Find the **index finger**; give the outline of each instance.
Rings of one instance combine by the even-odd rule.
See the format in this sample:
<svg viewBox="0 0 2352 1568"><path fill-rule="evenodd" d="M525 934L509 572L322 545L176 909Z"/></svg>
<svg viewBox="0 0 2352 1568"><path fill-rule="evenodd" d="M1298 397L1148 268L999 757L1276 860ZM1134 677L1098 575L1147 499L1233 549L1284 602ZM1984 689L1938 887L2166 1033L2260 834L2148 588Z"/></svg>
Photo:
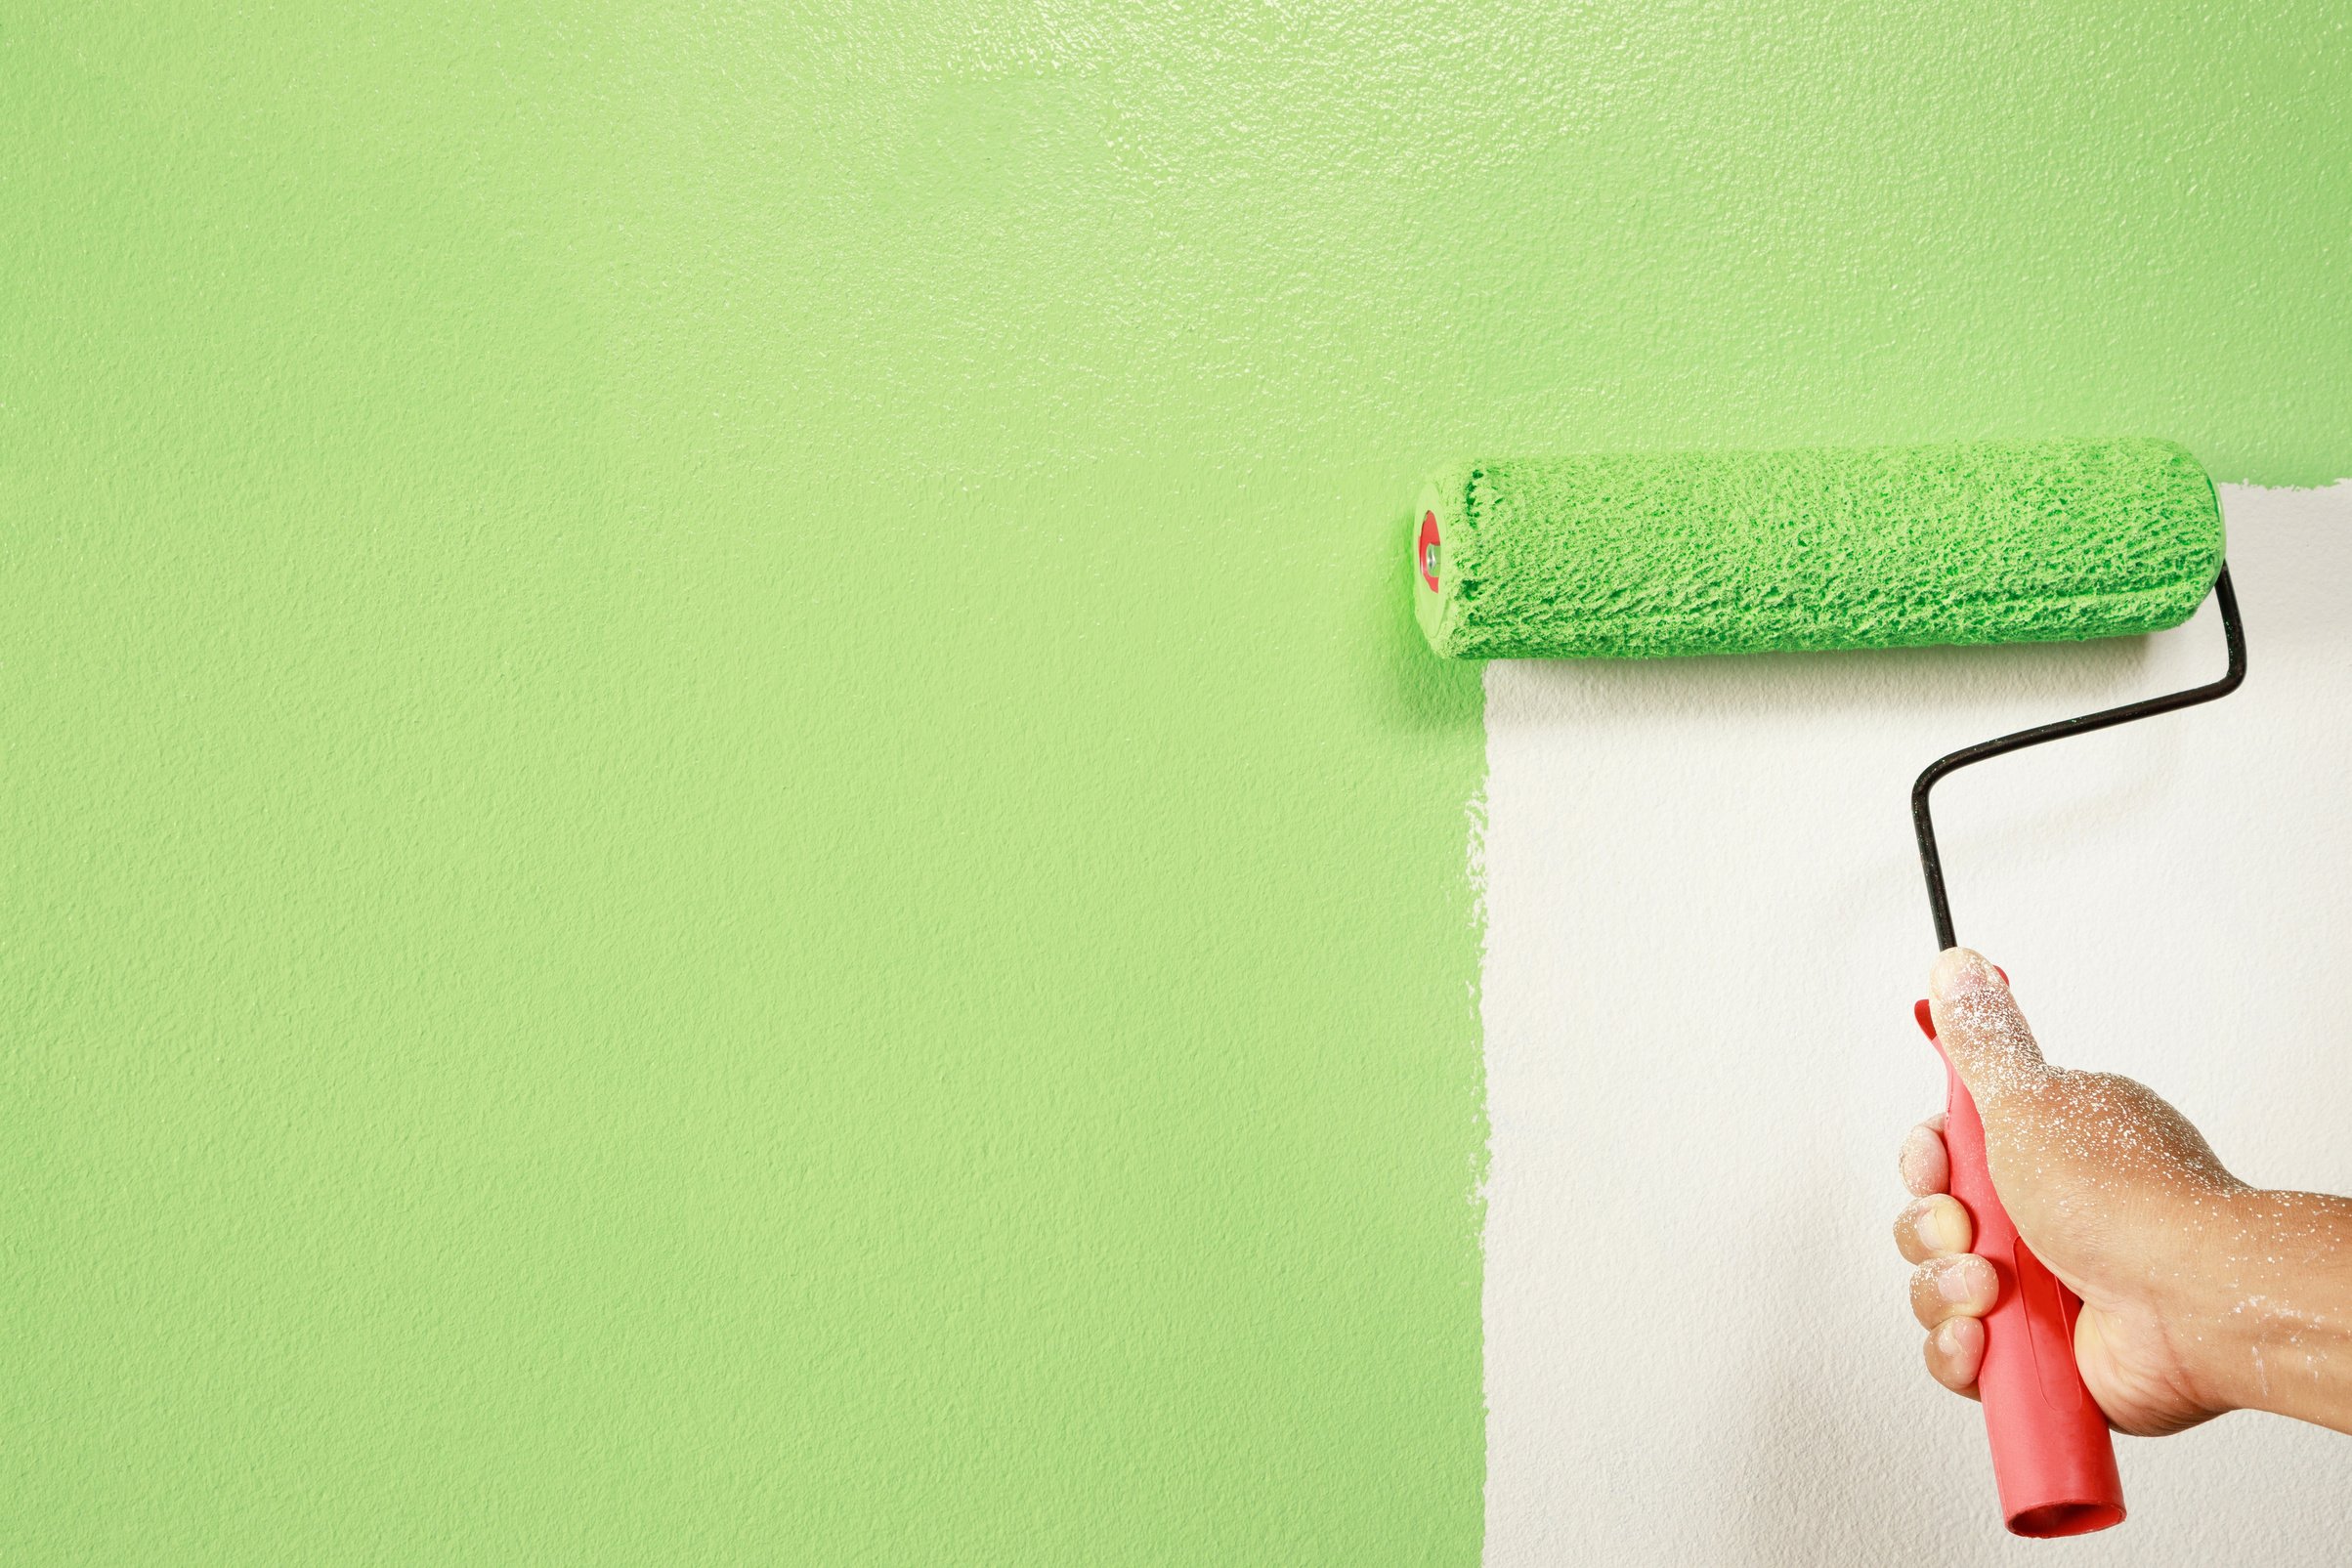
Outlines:
<svg viewBox="0 0 2352 1568"><path fill-rule="evenodd" d="M1899 1158L1899 1167L1904 1186L1913 1196L1924 1197L1947 1192L1949 1182L1948 1159L1942 1134L1944 1117L1940 1114L1912 1128L1904 1139Z"/></svg>

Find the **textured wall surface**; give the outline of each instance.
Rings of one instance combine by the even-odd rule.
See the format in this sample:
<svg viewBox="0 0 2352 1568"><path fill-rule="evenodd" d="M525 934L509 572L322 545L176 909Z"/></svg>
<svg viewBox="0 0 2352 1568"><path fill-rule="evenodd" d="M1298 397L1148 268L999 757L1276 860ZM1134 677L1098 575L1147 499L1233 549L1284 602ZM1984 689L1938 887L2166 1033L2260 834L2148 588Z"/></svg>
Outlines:
<svg viewBox="0 0 2352 1568"><path fill-rule="evenodd" d="M2002 1563L2051 1550L2001 1532L1981 1411L1927 1379L1891 1233L1900 1137L1943 1102L1943 1070L1909 1016L1936 948L1908 816L1910 781L1936 755L1992 735L2217 677L2225 656L2210 605L2184 628L2112 643L1624 664L1495 663L1489 667L1488 954L1483 992L1493 1138L1486 1249L1489 1564ZM2347 707L2352 695L2352 482L2322 490L2222 488L2250 660L2246 686L2220 703L1988 762L1937 787L1937 821L1958 935L2003 963L2051 1060L2130 1074L2173 1099L2242 1177L2262 1185L2352 1193L2352 1052L2338 998L2352 979ZM2352 1439L2266 1416L2238 1414L2170 1440L2117 1440L2130 1519L2066 1550L2074 1561L2125 1564L2340 1564Z"/></svg>
<svg viewBox="0 0 2352 1568"><path fill-rule="evenodd" d="M1428 660L1409 622L1399 531L1421 471L1462 451L2151 430L2187 442L2225 478L2314 484L2352 469L2352 142L2340 7L1576 5L1084 4L293 3L13 8L0 21L0 500L10 610L0 639L7 1376L0 1415L0 1548L13 1562L1470 1562L1481 1538L1478 955L1463 817L1484 768L1477 672Z"/></svg>

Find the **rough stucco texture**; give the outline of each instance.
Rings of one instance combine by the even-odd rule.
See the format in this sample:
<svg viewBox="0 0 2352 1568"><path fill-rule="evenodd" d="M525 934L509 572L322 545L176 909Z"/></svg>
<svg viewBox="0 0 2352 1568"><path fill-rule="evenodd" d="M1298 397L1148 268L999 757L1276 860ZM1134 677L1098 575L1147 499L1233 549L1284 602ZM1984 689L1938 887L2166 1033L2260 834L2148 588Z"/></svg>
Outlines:
<svg viewBox="0 0 2352 1568"><path fill-rule="evenodd" d="M1476 958L1463 816L1482 772L1477 676L1430 659L1410 622L1401 526L1420 474L1462 452L2153 431L2184 441L2223 478L2311 483L2352 467L2344 29L2333 8L1549 6L467 4L12 9L0 22L0 488L10 612L0 641L7 1369L0 1546L13 1562L1469 1562L1481 1538Z"/></svg>

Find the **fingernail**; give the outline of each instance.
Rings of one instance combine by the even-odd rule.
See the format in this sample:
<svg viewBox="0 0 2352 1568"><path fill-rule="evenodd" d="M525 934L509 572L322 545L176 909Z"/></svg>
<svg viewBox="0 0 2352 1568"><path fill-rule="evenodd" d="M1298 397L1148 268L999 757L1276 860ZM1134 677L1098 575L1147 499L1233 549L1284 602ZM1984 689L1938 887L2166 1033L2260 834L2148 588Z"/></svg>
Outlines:
<svg viewBox="0 0 2352 1568"><path fill-rule="evenodd" d="M1963 1245L1953 1205L1929 1199L1925 1204L1919 1222L1919 1235L1931 1246L1942 1251L1955 1251Z"/></svg>
<svg viewBox="0 0 2352 1568"><path fill-rule="evenodd" d="M1957 1000L1992 992L2003 987L2000 977L1992 965L1980 954L1965 949L1951 949L1940 956L1931 979L1931 990L1940 999Z"/></svg>
<svg viewBox="0 0 2352 1568"><path fill-rule="evenodd" d="M1946 1357L1956 1356L1958 1349L1958 1332L1956 1320L1946 1320L1933 1332L1938 1350Z"/></svg>
<svg viewBox="0 0 2352 1568"><path fill-rule="evenodd" d="M1976 1293L1973 1286L1976 1270L1967 1258L1962 1258L1941 1270L1938 1279L1939 1293L1948 1302L1958 1304L1968 1302Z"/></svg>

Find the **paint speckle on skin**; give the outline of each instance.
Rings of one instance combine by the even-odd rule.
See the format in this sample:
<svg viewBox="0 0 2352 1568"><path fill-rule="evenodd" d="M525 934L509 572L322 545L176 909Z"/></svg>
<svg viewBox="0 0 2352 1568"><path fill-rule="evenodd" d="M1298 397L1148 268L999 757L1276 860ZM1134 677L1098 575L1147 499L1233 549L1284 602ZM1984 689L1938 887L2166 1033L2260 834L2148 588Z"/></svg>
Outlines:
<svg viewBox="0 0 2352 1568"><path fill-rule="evenodd" d="M2343 1303L2346 1250L2352 1250L2352 1200L2313 1194L2258 1191L2228 1172L2200 1132L2151 1089L2126 1078L2050 1068L1999 974L1975 954L1958 951L1941 956L1931 983L1944 1040L1985 1112L1989 1152L2009 1212L2036 1253L2084 1296L2085 1377L2112 1418L2125 1430L2162 1433L2245 1403L2339 1424L2352 1423L2352 1306ZM2300 1373L2299 1403L2283 1406L2273 1369L2282 1356Z"/></svg>

